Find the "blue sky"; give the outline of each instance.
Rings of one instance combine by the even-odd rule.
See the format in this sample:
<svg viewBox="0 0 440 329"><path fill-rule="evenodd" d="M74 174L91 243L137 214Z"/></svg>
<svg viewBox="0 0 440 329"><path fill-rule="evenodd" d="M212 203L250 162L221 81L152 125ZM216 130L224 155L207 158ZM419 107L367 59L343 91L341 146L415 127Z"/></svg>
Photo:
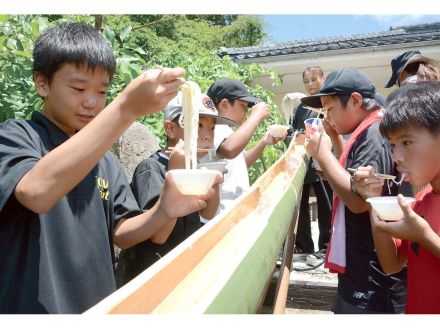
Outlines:
<svg viewBox="0 0 440 329"><path fill-rule="evenodd" d="M440 15L261 15L266 25L265 32L272 37L264 43L284 42L304 39L308 39L367 33L388 31L391 26L395 26L416 24L436 22L440 22Z"/></svg>

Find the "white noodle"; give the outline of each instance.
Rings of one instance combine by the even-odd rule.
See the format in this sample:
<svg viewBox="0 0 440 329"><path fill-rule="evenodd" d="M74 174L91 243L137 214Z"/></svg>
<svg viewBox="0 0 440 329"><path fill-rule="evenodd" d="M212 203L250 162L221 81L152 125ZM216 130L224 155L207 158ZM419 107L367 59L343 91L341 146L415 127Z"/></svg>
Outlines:
<svg viewBox="0 0 440 329"><path fill-rule="evenodd" d="M402 173L402 175L400 181L398 182L393 179L392 181L398 186L401 185L406 175L406 173Z"/></svg>
<svg viewBox="0 0 440 329"><path fill-rule="evenodd" d="M201 96L201 91L199 86L194 81L186 81L182 88L182 113L179 119L179 123L184 129L184 141L185 163L185 169L197 168L197 150L198 128L199 115L198 112L197 104Z"/></svg>
<svg viewBox="0 0 440 329"><path fill-rule="evenodd" d="M389 180L387 180L387 184L389 192L390 196L391 194L390 186L391 182L391 181L395 183L398 186L400 186L402 183L406 175L406 173L402 173L402 175L400 181L397 182L395 179Z"/></svg>

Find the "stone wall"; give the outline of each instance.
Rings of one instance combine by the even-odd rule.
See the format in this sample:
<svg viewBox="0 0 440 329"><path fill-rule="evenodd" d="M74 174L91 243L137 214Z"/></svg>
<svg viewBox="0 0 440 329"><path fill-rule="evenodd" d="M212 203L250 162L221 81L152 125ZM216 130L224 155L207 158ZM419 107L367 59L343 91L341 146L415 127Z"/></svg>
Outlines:
<svg viewBox="0 0 440 329"><path fill-rule="evenodd" d="M113 143L112 151L120 161L125 172L129 182L131 182L133 173L138 163L142 160L149 157L154 152L159 149L158 139L151 133L147 126L144 125L137 122L134 122L119 139L114 145Z"/></svg>

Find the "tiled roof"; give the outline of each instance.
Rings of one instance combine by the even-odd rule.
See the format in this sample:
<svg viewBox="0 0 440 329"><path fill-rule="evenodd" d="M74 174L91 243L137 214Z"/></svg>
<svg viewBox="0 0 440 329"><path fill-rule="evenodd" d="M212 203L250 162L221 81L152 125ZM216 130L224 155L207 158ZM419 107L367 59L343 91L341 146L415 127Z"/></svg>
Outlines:
<svg viewBox="0 0 440 329"><path fill-rule="evenodd" d="M220 48L219 52L220 56L229 55L233 61L238 61L248 59L263 58L268 57L299 54L332 50L353 49L365 47L381 46L419 42L434 41L440 41L440 22L435 23L392 27L389 31L373 33L313 39L303 40L249 47L237 48Z"/></svg>

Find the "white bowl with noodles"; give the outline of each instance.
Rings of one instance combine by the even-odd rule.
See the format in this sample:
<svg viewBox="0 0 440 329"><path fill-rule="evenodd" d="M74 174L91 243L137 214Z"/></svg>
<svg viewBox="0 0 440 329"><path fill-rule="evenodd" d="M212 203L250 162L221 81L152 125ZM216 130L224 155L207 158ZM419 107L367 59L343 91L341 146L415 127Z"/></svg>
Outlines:
<svg viewBox="0 0 440 329"><path fill-rule="evenodd" d="M212 162L202 163L198 165L198 169L206 169L219 171L220 173L224 173L225 169L226 169L227 163L226 161L219 161L217 162Z"/></svg>
<svg viewBox="0 0 440 329"><path fill-rule="evenodd" d="M169 171L172 175L175 184L177 188L182 195L203 195L207 193L209 189L214 183L215 179L219 172L217 170L203 169L174 169Z"/></svg>
<svg viewBox="0 0 440 329"><path fill-rule="evenodd" d="M380 197L374 197L366 199L367 203L368 201L376 211L379 219L386 221L398 221L402 220L404 216L403 212L398 203L397 196L384 196ZM415 200L414 198L410 197L405 197L406 202L407 202L411 205Z"/></svg>
<svg viewBox="0 0 440 329"><path fill-rule="evenodd" d="M289 126L285 125L275 124L268 126L268 129L270 133L274 138L278 138L281 137L286 134L286 133L289 128Z"/></svg>

